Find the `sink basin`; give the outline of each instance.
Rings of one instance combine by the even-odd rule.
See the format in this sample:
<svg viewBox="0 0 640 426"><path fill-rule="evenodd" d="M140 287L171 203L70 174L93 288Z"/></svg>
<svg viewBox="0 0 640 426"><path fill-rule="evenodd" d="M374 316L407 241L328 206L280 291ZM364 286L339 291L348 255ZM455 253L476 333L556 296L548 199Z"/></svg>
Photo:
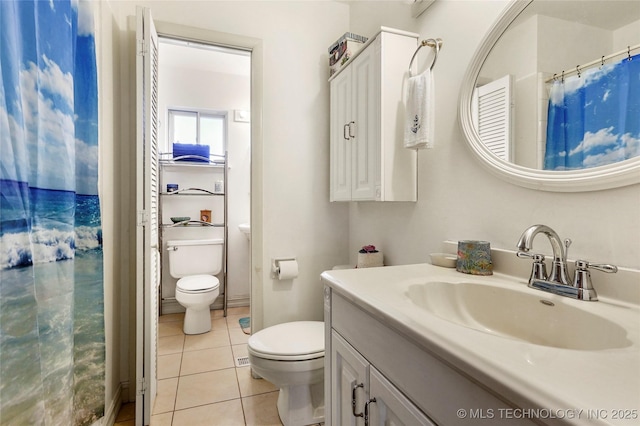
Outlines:
<svg viewBox="0 0 640 426"><path fill-rule="evenodd" d="M238 225L239 230L245 235L247 239L250 239L250 234L251 236L250 229L250 224L248 223L243 223Z"/></svg>
<svg viewBox="0 0 640 426"><path fill-rule="evenodd" d="M581 350L601 350L628 347L631 343L624 328L614 322L588 311L589 306L594 303L603 303L576 301L585 304L584 309L576 307L559 297L528 289L510 289L506 287L468 282L455 283L447 282L430 282L421 284L413 284L408 287L406 294L413 304L443 319L459 325L495 335L524 341L534 344L559 348Z"/></svg>

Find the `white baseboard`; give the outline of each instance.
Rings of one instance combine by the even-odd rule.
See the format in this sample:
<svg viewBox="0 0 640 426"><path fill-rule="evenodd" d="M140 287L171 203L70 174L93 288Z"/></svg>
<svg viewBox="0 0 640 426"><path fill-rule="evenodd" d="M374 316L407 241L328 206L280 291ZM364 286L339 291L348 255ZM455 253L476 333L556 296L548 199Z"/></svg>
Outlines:
<svg viewBox="0 0 640 426"><path fill-rule="evenodd" d="M114 425L116 417L122 405L122 387L123 389L122 382L116 390L116 392L113 398L105 409L105 415L93 425L97 426L110 426Z"/></svg>
<svg viewBox="0 0 640 426"><path fill-rule="evenodd" d="M185 308L181 305L174 299L164 299L162 302L162 311L163 315L166 314L180 313L185 312ZM240 297L228 300L227 308L250 306L250 299L247 295L246 297ZM211 305L211 309L218 310L223 308L223 301L219 298L217 298L221 300L217 300Z"/></svg>

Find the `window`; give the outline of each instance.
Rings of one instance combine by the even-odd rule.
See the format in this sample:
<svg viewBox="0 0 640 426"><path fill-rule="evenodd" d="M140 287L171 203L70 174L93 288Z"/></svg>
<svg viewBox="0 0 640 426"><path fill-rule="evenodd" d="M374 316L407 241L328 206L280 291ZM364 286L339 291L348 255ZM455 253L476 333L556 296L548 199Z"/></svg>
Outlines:
<svg viewBox="0 0 640 426"><path fill-rule="evenodd" d="M210 145L210 155L224 156L226 147L226 113L194 110L190 110L168 109L169 130L168 134L169 140L169 146L174 143Z"/></svg>

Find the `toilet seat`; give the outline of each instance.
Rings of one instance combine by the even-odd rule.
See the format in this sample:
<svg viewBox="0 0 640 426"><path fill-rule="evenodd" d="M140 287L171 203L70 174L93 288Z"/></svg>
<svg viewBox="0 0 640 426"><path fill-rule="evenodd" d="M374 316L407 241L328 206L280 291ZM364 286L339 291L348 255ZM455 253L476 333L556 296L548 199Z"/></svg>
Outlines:
<svg viewBox="0 0 640 426"><path fill-rule="evenodd" d="M193 275L184 277L178 280L175 288L185 293L194 294L209 292L218 288L220 284L218 278L211 275Z"/></svg>
<svg viewBox="0 0 640 426"><path fill-rule="evenodd" d="M324 323L320 321L299 321L275 325L264 329L254 334L248 339L247 346L248 352L252 355L263 359L281 361L299 361L310 360L324 357Z"/></svg>

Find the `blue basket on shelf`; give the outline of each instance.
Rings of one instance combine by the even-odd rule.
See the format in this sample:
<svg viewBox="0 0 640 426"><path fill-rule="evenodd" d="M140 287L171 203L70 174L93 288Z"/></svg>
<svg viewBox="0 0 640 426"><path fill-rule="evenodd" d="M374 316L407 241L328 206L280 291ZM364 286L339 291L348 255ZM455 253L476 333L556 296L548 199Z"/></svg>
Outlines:
<svg viewBox="0 0 640 426"><path fill-rule="evenodd" d="M205 145L189 144L173 143L173 159L176 161L203 162L209 163L210 153L210 145Z"/></svg>

